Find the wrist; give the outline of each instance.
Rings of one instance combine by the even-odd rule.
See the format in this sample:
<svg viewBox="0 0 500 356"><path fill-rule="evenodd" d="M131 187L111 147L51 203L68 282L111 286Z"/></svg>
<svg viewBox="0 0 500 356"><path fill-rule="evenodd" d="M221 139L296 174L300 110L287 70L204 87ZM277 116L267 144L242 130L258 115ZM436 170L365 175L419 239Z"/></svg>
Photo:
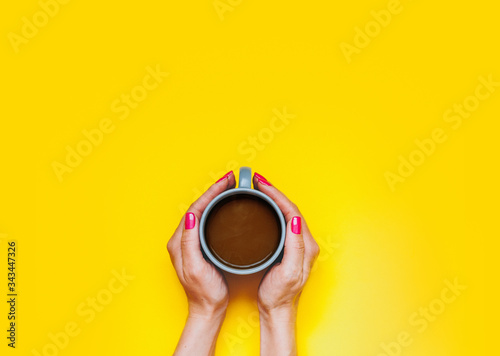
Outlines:
<svg viewBox="0 0 500 356"><path fill-rule="evenodd" d="M296 309L293 305L270 309L259 307L260 315L261 355L266 356L297 355L296 344L296 338L295 334L296 330Z"/></svg>
<svg viewBox="0 0 500 356"><path fill-rule="evenodd" d="M216 341L224 320L226 309L214 308L194 308L191 304L189 307L189 311L185 326L174 355L178 356L205 355L213 355L215 351Z"/></svg>
<svg viewBox="0 0 500 356"><path fill-rule="evenodd" d="M292 304L288 305L285 305L278 307L269 308L263 307L259 305L259 312L261 323L272 325L277 325L290 324L294 325L296 321L297 311L296 306Z"/></svg>
<svg viewBox="0 0 500 356"><path fill-rule="evenodd" d="M211 323L218 322L222 323L225 317L226 313L226 306L205 306L189 305L188 312L188 320L197 320L201 322L206 321Z"/></svg>

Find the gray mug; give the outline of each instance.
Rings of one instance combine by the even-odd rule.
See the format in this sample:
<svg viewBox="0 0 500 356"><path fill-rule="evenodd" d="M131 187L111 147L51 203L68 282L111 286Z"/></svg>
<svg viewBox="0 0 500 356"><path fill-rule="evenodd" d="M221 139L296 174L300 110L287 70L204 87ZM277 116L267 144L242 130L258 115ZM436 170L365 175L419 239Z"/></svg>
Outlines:
<svg viewBox="0 0 500 356"><path fill-rule="evenodd" d="M264 270L276 261L283 249L285 241L286 231L286 223L283 214L277 204L268 196L260 191L251 188L252 180L252 173L250 167L241 167L239 173L239 181L238 188L234 188L223 192L213 199L207 206L202 215L199 226L199 231L201 247L203 252L212 263L219 268L224 271L240 275L246 275L255 273ZM280 240L277 249L271 257L267 261L260 265L248 268L234 268L224 264L217 259L210 250L207 244L205 236L205 227L207 219L212 209L223 199L230 196L237 196L240 195L249 195L260 198L268 204L276 213L280 222L281 232Z"/></svg>

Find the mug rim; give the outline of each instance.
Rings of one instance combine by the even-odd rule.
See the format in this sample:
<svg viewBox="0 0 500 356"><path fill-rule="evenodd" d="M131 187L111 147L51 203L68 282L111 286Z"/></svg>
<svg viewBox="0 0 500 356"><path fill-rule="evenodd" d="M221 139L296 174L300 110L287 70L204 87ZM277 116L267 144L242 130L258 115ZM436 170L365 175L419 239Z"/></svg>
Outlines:
<svg viewBox="0 0 500 356"><path fill-rule="evenodd" d="M269 196L262 192L251 188L234 188L223 192L210 201L210 202L205 209L200 220L199 229L200 241L202 249L212 263L220 269L233 274L240 275L246 275L255 273L265 269L275 262L282 251L284 246L286 235L286 223L282 211L274 201ZM281 227L281 235L278 247L271 257L264 263L254 267L239 269L228 266L219 261L211 252L207 245L204 230L205 225L209 214L215 205L228 196L237 195L243 195L245 194L256 196L266 201L270 205L271 205L278 217Z"/></svg>

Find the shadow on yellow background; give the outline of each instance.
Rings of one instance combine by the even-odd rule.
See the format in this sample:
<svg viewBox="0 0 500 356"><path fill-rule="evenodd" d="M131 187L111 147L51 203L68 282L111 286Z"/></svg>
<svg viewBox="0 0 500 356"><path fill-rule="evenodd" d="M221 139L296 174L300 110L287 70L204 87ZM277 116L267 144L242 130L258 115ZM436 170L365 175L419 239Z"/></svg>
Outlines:
<svg viewBox="0 0 500 356"><path fill-rule="evenodd" d="M461 2L402 1L314 2L220 1L120 2L34 0L9 3L0 15L2 95L0 141L1 166L0 205L1 259L7 259L8 242L17 241L16 349L7 346L7 331L2 338L1 355L171 355L186 319L186 299L164 248L187 206L226 171L245 165L264 175L299 206L322 252L300 301L298 321L298 346L301 355L430 355L486 355L485 314L486 249L497 207L485 201L498 180L495 172L500 94L498 4L489 1ZM259 332L255 293L258 277L230 277L231 304L217 344L217 355L258 355ZM2 330L9 329L9 304L4 302L0 322ZM7 265L2 274L2 298L7 298Z"/></svg>

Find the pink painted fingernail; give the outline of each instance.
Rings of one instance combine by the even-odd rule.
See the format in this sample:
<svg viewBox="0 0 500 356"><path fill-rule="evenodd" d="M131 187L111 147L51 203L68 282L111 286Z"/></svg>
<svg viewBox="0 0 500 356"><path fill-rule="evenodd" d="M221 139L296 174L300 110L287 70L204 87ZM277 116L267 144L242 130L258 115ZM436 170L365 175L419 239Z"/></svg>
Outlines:
<svg viewBox="0 0 500 356"><path fill-rule="evenodd" d="M272 186L272 184L266 180L258 179L258 182L261 184L268 186Z"/></svg>
<svg viewBox="0 0 500 356"><path fill-rule="evenodd" d="M272 185L266 178L259 174L260 173L255 172L254 174L258 181L260 183L267 186L272 186Z"/></svg>
<svg viewBox="0 0 500 356"><path fill-rule="evenodd" d="M190 229L194 228L196 220L195 217L194 213L190 212L187 212L185 218L185 229Z"/></svg>
<svg viewBox="0 0 500 356"><path fill-rule="evenodd" d="M291 225L291 229L294 234L300 234L301 232L301 218L298 216L294 216L292 219Z"/></svg>
<svg viewBox="0 0 500 356"><path fill-rule="evenodd" d="M258 179L266 181L268 180L263 176L256 172L254 174Z"/></svg>
<svg viewBox="0 0 500 356"><path fill-rule="evenodd" d="M222 181L223 180L227 178L232 174L233 174L233 171L231 170L218 180L215 182L217 183Z"/></svg>

